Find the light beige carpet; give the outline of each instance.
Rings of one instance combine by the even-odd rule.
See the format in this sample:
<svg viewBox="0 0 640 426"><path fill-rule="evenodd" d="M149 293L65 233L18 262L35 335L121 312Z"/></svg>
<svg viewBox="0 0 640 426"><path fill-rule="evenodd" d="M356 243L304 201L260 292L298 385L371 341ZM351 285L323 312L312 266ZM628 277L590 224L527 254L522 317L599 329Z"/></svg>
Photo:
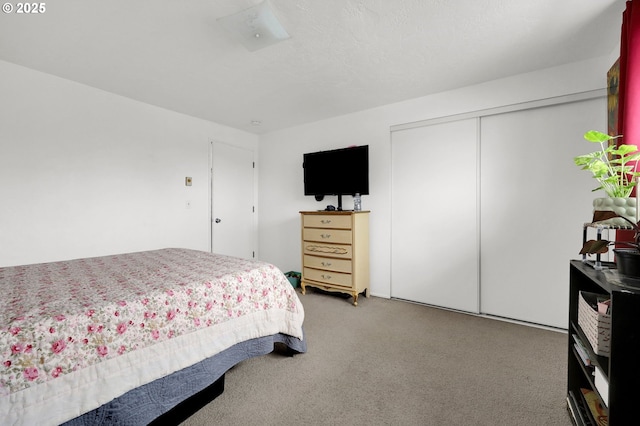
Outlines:
<svg viewBox="0 0 640 426"><path fill-rule="evenodd" d="M186 426L211 425L499 425L506 426L529 425L551 425L568 426L572 424L566 406L567 334L448 311L400 301L360 296L358 308L343 297L311 290L305 295L299 294L305 308L305 330L308 341L308 353L289 357L276 353L242 362L227 373L224 393L182 424Z"/></svg>

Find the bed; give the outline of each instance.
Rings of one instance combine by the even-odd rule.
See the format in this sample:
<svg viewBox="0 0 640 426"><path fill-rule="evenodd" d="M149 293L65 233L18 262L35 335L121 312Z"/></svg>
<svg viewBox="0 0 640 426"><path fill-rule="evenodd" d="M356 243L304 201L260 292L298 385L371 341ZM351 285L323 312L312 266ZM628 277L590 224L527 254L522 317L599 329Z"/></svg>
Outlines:
<svg viewBox="0 0 640 426"><path fill-rule="evenodd" d="M225 372L242 360L271 352L277 343L295 352L306 352L303 328L304 310L294 289L281 271L271 264L193 250L173 248L40 264L0 268L0 363L0 417L6 425L50 424L146 424L213 384L221 391Z"/></svg>

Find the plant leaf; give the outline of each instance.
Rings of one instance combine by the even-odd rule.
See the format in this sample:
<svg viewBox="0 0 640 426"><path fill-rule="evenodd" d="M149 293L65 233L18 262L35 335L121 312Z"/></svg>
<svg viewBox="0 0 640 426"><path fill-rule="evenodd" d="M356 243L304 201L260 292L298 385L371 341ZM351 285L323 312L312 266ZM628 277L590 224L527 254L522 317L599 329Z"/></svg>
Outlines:
<svg viewBox="0 0 640 426"><path fill-rule="evenodd" d="M592 222L604 221L605 220L613 218L617 218L621 216L612 211L600 211L596 210L595 212L594 210Z"/></svg>
<svg viewBox="0 0 640 426"><path fill-rule="evenodd" d="M610 243L610 241L604 240L588 240L583 246L579 254L587 254L606 253L608 250L608 246Z"/></svg>
<svg viewBox="0 0 640 426"><path fill-rule="evenodd" d="M615 150L611 151L613 155L618 155L622 156L638 150L638 148L637 147L633 145L621 144Z"/></svg>
<svg viewBox="0 0 640 426"><path fill-rule="evenodd" d="M636 223L612 211L600 211L596 210L593 214L593 218L592 222L596 222L605 220L613 218L620 218L627 222L635 231L640 231L640 222Z"/></svg>
<svg viewBox="0 0 640 426"><path fill-rule="evenodd" d="M615 138L604 133L594 130L593 130L586 132L584 135L584 139L585 139L590 142L600 143L608 141Z"/></svg>
<svg viewBox="0 0 640 426"><path fill-rule="evenodd" d="M630 155L626 157L627 162L636 161L640 159L640 153L635 153L637 154Z"/></svg>

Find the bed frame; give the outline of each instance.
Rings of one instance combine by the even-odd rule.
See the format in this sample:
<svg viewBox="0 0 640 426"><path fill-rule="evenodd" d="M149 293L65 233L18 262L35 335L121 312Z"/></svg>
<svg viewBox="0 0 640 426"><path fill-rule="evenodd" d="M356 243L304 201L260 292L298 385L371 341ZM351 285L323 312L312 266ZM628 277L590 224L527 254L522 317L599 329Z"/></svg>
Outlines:
<svg viewBox="0 0 640 426"><path fill-rule="evenodd" d="M95 410L84 414L63 424L63 426L88 426L116 424L143 425L149 424L164 425L179 424L223 393L225 373L244 360L268 354L275 351L284 356L293 356L307 351L306 338L301 340L285 334L276 334L239 343L216 355L197 364L132 390Z"/></svg>

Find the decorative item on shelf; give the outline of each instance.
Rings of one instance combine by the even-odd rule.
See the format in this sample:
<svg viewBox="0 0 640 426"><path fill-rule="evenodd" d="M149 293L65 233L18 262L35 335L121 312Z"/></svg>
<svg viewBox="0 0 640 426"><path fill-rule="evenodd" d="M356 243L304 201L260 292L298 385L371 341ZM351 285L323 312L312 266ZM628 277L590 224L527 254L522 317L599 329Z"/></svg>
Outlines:
<svg viewBox="0 0 640 426"><path fill-rule="evenodd" d="M640 278L640 221L632 221L612 211L595 211L592 222L595 224L604 222L613 218L619 218L623 219L628 229L634 230L634 237L632 241L587 240L584 244L579 254L599 254L606 253L610 245L624 246L628 248L616 248L613 250L616 255L616 263L619 273L626 276L636 278Z"/></svg>
<svg viewBox="0 0 640 426"><path fill-rule="evenodd" d="M597 198L593 200L593 211L612 211L621 217L614 217L600 223L602 225L611 225L623 227L629 226L627 221L636 221L637 215L637 202L636 197L629 197L625 198L621 197L605 197L601 198Z"/></svg>
<svg viewBox="0 0 640 426"><path fill-rule="evenodd" d="M608 426L608 413L606 407L604 407L601 401L593 390L584 388L580 389L591 415L595 421L597 426Z"/></svg>
<svg viewBox="0 0 640 426"><path fill-rule="evenodd" d="M636 184L635 177L640 176L640 172L634 171L634 167L640 159L640 153L636 153L638 148L633 145L622 144L617 147L610 142L622 136L611 136L595 130L590 130L583 135L586 141L600 144L600 150L574 158L574 163L583 169L591 171L594 177L601 185L592 191L604 190L609 197L619 197L626 198L630 196L633 189Z"/></svg>
<svg viewBox="0 0 640 426"><path fill-rule="evenodd" d="M611 297L607 295L601 295L594 293L584 291L580 291L578 303L578 324L586 336L593 350L597 355L604 356L610 356L611 315L607 313L600 313L597 308L597 303Z"/></svg>
<svg viewBox="0 0 640 426"><path fill-rule="evenodd" d="M640 252L637 248L633 249L627 248L618 248L613 250L615 254L617 268L619 273L626 276L636 278L640 278Z"/></svg>
<svg viewBox="0 0 640 426"><path fill-rule="evenodd" d="M640 175L635 169L640 158L640 153L637 152L638 148L634 145L622 144L616 147L613 142L622 135L612 136L594 130L584 133L584 139L592 143L600 144L600 149L591 153L575 157L573 162L584 170L589 170L600 185L592 191L604 190L608 198L598 198L593 201L594 211L610 210L616 213L619 217L613 217L607 221L603 221L601 225L627 226L627 222L623 218L637 223L637 202L634 198L630 198L633 189L637 184L636 178Z"/></svg>
<svg viewBox="0 0 640 426"><path fill-rule="evenodd" d="M359 193L356 193L353 198L354 204L354 211L361 211L361 197Z"/></svg>

